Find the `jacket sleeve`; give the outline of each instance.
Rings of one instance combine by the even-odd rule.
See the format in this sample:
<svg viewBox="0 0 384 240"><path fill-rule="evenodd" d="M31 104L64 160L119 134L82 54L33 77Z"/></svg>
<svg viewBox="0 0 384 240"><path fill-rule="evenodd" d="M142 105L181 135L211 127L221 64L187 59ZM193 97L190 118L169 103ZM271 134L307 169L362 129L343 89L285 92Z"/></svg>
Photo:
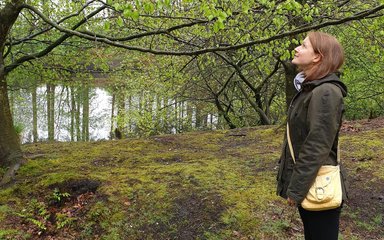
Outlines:
<svg viewBox="0 0 384 240"><path fill-rule="evenodd" d="M305 197L316 176L319 169L326 161L329 156L330 152L338 131L340 122L342 107L342 94L340 89L333 84L322 84L314 89L312 92L312 96L308 106L307 121L306 126L307 124L308 133L299 151L299 154L294 167L290 184L288 185L287 196L292 199L297 203L301 203Z"/></svg>

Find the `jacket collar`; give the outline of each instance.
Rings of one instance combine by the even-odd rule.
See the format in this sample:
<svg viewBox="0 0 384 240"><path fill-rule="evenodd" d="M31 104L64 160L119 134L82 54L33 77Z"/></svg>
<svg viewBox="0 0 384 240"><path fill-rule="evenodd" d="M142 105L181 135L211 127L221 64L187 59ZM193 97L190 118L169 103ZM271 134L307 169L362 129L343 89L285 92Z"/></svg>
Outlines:
<svg viewBox="0 0 384 240"><path fill-rule="evenodd" d="M345 84L341 81L336 73L332 73L320 79L316 80L308 81L304 81L302 85L302 90L305 91L310 91L316 87L321 85L325 83L330 83L334 84L339 87L343 95L343 97L346 97L347 95L347 88Z"/></svg>

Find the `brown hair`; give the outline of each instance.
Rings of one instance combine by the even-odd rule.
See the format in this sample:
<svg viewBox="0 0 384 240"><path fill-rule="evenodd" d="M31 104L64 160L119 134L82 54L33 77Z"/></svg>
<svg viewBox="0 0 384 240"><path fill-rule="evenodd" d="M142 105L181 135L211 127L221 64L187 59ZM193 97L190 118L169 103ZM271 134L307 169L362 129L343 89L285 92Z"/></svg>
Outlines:
<svg viewBox="0 0 384 240"><path fill-rule="evenodd" d="M321 32L309 32L307 35L315 53L320 54L321 58L319 62L317 63L311 68L306 72L306 80L309 81L322 78L331 73L335 72L341 67L344 62L344 52L342 47L336 38L328 34Z"/></svg>

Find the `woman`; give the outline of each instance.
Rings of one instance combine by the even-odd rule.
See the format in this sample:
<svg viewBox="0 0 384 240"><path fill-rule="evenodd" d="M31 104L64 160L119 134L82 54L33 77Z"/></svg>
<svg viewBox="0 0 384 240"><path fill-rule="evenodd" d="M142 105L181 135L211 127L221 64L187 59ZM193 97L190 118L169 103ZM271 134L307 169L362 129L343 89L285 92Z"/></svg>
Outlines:
<svg viewBox="0 0 384 240"><path fill-rule="evenodd" d="M338 134L340 129L342 116L344 111L343 97L345 97L347 92L346 86L340 81L337 72L344 62L343 50L337 39L328 34L320 32L310 32L301 45L296 48L293 62L301 71L297 77L304 77L298 92L291 102L288 112L288 121L290 132L290 136L296 161L294 165L286 139L279 164L277 194L286 199L289 205L298 207L304 227L305 240L338 240L339 220L341 207L334 209L322 211L309 211L302 208L300 204L306 196L311 185L316 176L319 169L322 165L337 165ZM343 200L346 200L346 191L345 182L342 178Z"/></svg>

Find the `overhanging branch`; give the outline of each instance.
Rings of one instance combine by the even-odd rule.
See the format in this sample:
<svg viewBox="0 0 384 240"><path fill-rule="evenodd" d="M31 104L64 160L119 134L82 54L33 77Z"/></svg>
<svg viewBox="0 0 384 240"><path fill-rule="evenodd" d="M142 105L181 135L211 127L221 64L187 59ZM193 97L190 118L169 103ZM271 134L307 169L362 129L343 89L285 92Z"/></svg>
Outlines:
<svg viewBox="0 0 384 240"><path fill-rule="evenodd" d="M28 61L42 57L46 55L52 51L54 49L59 46L67 39L73 35L74 34L68 33L66 33L46 48L43 50L37 53L29 55L24 56L16 60L16 61L9 65L5 67L5 73L7 73L11 71L19 66L23 63ZM91 18L97 14L101 11L106 8L106 6L102 6L83 18L83 19L72 28L74 30L70 30L68 31L73 31L85 23ZM27 6L32 7L28 5L23 5L23 7ZM38 11L40 14L42 13ZM51 20L50 22L53 23ZM54 23L56 26L57 24Z"/></svg>
<svg viewBox="0 0 384 240"><path fill-rule="evenodd" d="M337 25L351 21L356 20L363 19L367 17L384 9L384 3L372 9L360 12L352 16L337 20L333 20L310 26L306 26L298 29L282 33L268 38L251 41L241 44L223 47L219 47L207 48L191 51L172 51L158 50L147 48L143 48L135 46L132 46L113 41L105 37L101 38L97 37L94 35L83 33L73 30L67 29L56 24L35 8L29 5L23 5L22 7L30 10L34 12L41 17L44 21L60 31L66 33L66 36L76 36L80 38L103 43L113 46L129 50L136 51L158 55L173 55L177 56L186 55L197 55L212 52L235 50L250 46L269 43L276 40L306 32L313 30L320 29L328 26Z"/></svg>

